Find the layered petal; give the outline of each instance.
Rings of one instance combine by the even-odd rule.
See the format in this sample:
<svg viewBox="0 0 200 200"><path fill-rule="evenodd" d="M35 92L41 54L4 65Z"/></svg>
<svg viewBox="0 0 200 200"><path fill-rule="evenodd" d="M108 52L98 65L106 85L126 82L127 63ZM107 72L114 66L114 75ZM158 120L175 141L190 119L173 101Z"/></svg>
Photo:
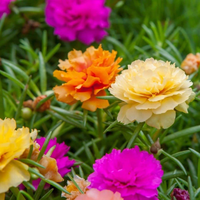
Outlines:
<svg viewBox="0 0 200 200"><path fill-rule="evenodd" d="M156 128L167 128L173 124L175 119L176 110L187 113L188 103L194 98L194 93L190 87L192 83L188 78L184 72L184 71L179 68L176 68L174 64L170 64L170 62L166 62L159 60L155 60L151 58L144 61L139 60L135 61L128 66L128 69L123 71L122 74L117 77L115 83L113 83L109 89L110 93L121 100L125 103L121 103L121 108L117 120L125 124L130 123L136 121L141 122L145 122L149 125Z"/></svg>
<svg viewBox="0 0 200 200"><path fill-rule="evenodd" d="M94 172L89 175L88 179L91 183L90 188L95 188L101 191L106 189L115 192L119 192L124 200L138 199L157 199L158 194L157 192L157 188L160 184L162 182L161 178L163 173L160 162L155 159L152 155L145 151L140 151L137 145L135 148L129 149L119 150L113 149L111 153L104 156L100 159L96 160L94 166L93 164Z"/></svg>
<svg viewBox="0 0 200 200"><path fill-rule="evenodd" d="M105 6L105 1L100 0L96 1L90 0L83 1L75 0L71 1L71 0L60 1L54 0L47 0L46 3L45 13L45 17L47 24L51 26L55 29L54 34L58 35L62 40L69 41L73 41L77 39L83 43L88 45L95 41L100 42L108 33L104 30L109 27L109 17L111 9Z"/></svg>
<svg viewBox="0 0 200 200"><path fill-rule="evenodd" d="M28 166L16 160L13 160L6 165L2 171L0 171L0 193L3 193L9 190L10 187L15 187L22 183L23 181L27 181L30 179L30 175L28 171Z"/></svg>
<svg viewBox="0 0 200 200"><path fill-rule="evenodd" d="M113 51L111 53L102 49L101 44L97 49L90 47L83 53L80 51L74 50L68 53L68 60L62 61L61 59L59 66L62 71L58 70L54 71L53 75L60 80L65 81L61 86L57 86L53 88L55 94L58 101L64 102L71 105L78 101L82 101L82 108L87 110L94 111L98 108L106 108L109 104L107 100L99 99L98 100L97 96L106 96L105 90L114 82L116 77L121 70L119 67L120 57L115 60L117 52Z"/></svg>

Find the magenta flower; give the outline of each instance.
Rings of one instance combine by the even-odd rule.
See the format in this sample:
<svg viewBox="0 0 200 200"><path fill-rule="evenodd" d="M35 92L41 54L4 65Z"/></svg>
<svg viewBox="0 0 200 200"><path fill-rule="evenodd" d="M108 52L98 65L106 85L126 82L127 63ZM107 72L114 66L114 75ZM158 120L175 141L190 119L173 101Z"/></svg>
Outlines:
<svg viewBox="0 0 200 200"><path fill-rule="evenodd" d="M69 157L67 156L65 156L69 150L71 148L64 143L64 142L60 144L58 143L57 142L57 138L53 138L55 139L50 139L50 140L45 151L45 154L49 151L51 147L56 146L52 153L50 157L54 158L57 161L58 171L62 177L67 174L67 173L71 171L70 167L71 168L75 162L75 160L69 160ZM40 146L40 151L46 139L45 137L41 137L41 138L35 140ZM37 190L37 188L38 186L41 180L42 179L36 179L38 180L34 180L32 183ZM45 187L48 188L49 186L47 183Z"/></svg>
<svg viewBox="0 0 200 200"><path fill-rule="evenodd" d="M104 29L109 27L109 23L108 20L111 9L104 6L105 0L51 0L47 0L47 3L45 11L46 19L47 24L55 28L54 34L59 36L61 40L69 41L73 41L77 39L84 43L88 45L95 41L100 42L107 33Z"/></svg>
<svg viewBox="0 0 200 200"><path fill-rule="evenodd" d="M93 165L94 171L93 173L89 175L88 180L91 184L88 188L95 188L101 191L102 190L106 189L110 190L114 192L119 192L124 200L158 200L157 195L158 195L157 188L162 182L161 178L163 174L162 168L160 162L157 160L150 154L146 151L140 151L139 147L135 145L135 148L129 149L119 150L113 149L111 153L106 155L100 159L96 160L95 164Z"/></svg>
<svg viewBox="0 0 200 200"><path fill-rule="evenodd" d="M10 14L10 10L9 6L12 1L15 1L13 0L0 0L0 20L2 16L5 12L7 15Z"/></svg>

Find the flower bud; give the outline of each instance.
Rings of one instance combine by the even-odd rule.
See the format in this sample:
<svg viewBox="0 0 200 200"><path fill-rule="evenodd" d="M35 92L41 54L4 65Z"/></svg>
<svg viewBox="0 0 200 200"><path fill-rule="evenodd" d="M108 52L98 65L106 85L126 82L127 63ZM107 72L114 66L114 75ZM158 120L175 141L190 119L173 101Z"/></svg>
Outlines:
<svg viewBox="0 0 200 200"><path fill-rule="evenodd" d="M190 198L189 194L187 190L183 190L179 188L174 188L173 192L171 194L171 199L173 200L174 198L173 197L177 198L175 199L178 200L190 200Z"/></svg>
<svg viewBox="0 0 200 200"><path fill-rule="evenodd" d="M157 154L158 152L161 148L160 142L159 141L159 137L156 142L152 144L151 149L150 147L150 152L154 154Z"/></svg>
<svg viewBox="0 0 200 200"><path fill-rule="evenodd" d="M22 118L26 120L29 120L32 116L32 110L28 107L24 107L23 109L22 107L21 114Z"/></svg>
<svg viewBox="0 0 200 200"><path fill-rule="evenodd" d="M48 96L46 95L43 95L39 96L34 100L33 105L33 109L39 112L44 112L44 111L49 109L50 107L51 102L50 99L49 99L42 104L39 108L37 108L37 104L42 100Z"/></svg>

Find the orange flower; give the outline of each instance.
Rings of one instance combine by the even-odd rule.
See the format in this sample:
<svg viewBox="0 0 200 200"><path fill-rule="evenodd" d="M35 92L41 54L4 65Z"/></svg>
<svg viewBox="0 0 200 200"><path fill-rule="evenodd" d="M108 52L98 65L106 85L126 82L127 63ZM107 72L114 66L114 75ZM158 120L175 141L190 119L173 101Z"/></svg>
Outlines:
<svg viewBox="0 0 200 200"><path fill-rule="evenodd" d="M181 65L181 67L185 72L185 73L189 75L198 70L198 69L200 65L200 53L198 53L195 55L191 53L189 54L188 54L184 60Z"/></svg>
<svg viewBox="0 0 200 200"><path fill-rule="evenodd" d="M80 100L83 103L81 107L87 110L94 111L98 108L106 108L109 104L107 100L99 99L95 97L100 96L105 96L106 94L105 90L115 81L115 78L121 69L118 64L121 62L122 58L115 59L117 52L113 50L111 53L102 49L101 44L96 50L93 46L86 49L87 50L83 53L80 51L74 50L68 53L68 60L63 61L59 60L59 66L61 70L55 70L53 74L56 78L65 82L61 86L57 86L53 88L55 94L58 101L64 102L71 105Z"/></svg>

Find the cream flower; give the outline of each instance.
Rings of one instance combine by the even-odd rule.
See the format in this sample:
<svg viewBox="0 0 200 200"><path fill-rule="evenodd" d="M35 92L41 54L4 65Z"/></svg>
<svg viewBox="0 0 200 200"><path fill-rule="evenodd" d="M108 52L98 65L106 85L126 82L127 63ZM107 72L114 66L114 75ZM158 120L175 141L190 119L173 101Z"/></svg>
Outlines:
<svg viewBox="0 0 200 200"><path fill-rule="evenodd" d="M22 155L26 148L30 147L31 141L30 136L29 129L24 127L16 130L16 123L14 119L9 119L1 120L0 118L0 173L0 197L4 198L3 197L5 192L9 190L9 188L13 186L15 187L22 183L23 181L27 181L30 179L30 175L28 171L28 166L15 159L20 157Z"/></svg>
<svg viewBox="0 0 200 200"><path fill-rule="evenodd" d="M152 58L144 60L146 61L137 60L131 63L128 67L128 69L123 71L122 74L116 77L116 82L112 84L109 90L114 96L122 100L121 107L117 120L125 124L127 124L136 121L141 122L146 122L150 126L160 129L161 127L166 128L170 127L174 122L176 113L175 109L176 110L187 113L188 104L194 97L194 93L190 87L192 83L188 78L184 71L179 68L175 68L175 64L170 64L170 62L166 62L159 60L155 60Z"/></svg>

